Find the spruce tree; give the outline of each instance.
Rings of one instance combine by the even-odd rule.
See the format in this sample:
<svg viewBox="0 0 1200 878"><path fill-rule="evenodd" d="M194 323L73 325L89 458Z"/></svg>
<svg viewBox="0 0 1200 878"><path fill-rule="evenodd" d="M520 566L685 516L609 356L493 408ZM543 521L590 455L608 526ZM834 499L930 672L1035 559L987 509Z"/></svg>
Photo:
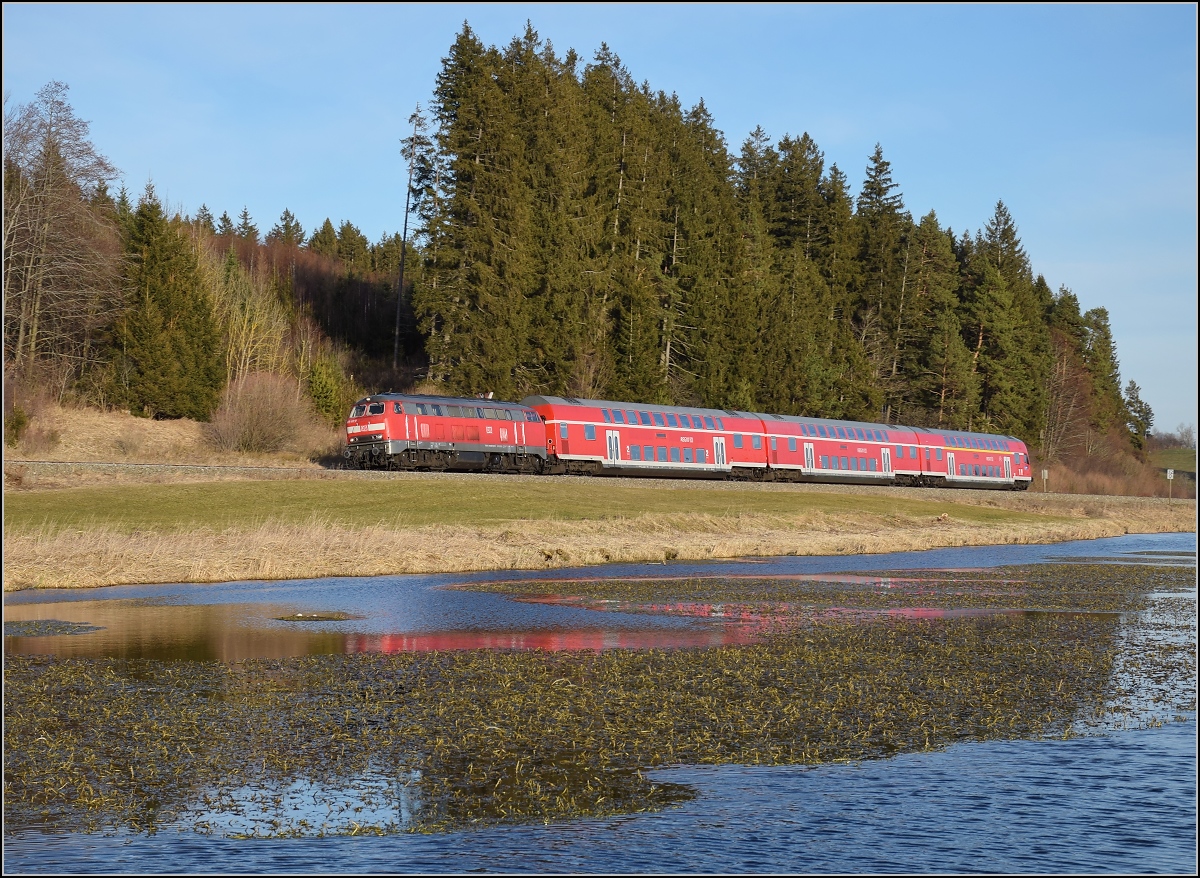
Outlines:
<svg viewBox="0 0 1200 878"><path fill-rule="evenodd" d="M133 217L127 250L130 305L115 332L115 351L123 398L134 414L161 417L186 417L205 421L215 407L225 377L219 333L211 308L200 282L195 255L185 236L168 222L152 186L148 185Z"/></svg>
<svg viewBox="0 0 1200 878"><path fill-rule="evenodd" d="M275 224L267 234L266 240L267 244L279 244L289 247L298 247L303 245L305 237L303 228L290 211L285 208L281 215L279 222Z"/></svg>

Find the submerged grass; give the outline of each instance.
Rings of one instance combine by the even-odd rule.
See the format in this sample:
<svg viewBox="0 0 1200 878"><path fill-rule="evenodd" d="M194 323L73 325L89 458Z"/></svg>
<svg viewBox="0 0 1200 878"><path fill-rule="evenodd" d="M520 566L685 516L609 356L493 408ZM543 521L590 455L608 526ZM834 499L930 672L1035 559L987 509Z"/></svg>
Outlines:
<svg viewBox="0 0 1200 878"><path fill-rule="evenodd" d="M871 621L826 620L779 628L757 645L705 649L589 652L477 651L331 656L225 663L5 656L5 831L35 825L62 830L125 828L147 832L170 824L210 831L235 812L243 835L434 831L483 823L555 820L662 808L692 795L688 788L652 783L645 770L680 763L802 764L876 758L974 740L1066 735L1113 710L1114 698L1135 693L1195 710L1194 625L1178 639L1131 638L1118 613L1065 612L921 620L879 616ZM1146 594L1194 592L1194 572L1145 566L1075 569L1038 567L1020 571L1028 597L1069 609L1089 590L1101 595L1088 609L1135 610L1146 605ZM615 584L605 592L651 600L672 596L756 599L775 594L764 582L725 580L720 595L702 581ZM796 580L776 587L845 603L861 587ZM966 594L991 587L976 576L951 576L958 606L972 605ZM302 787L310 799L303 816L281 817L288 795ZM346 790L369 789L355 805ZM924 593L907 603L925 606Z"/></svg>

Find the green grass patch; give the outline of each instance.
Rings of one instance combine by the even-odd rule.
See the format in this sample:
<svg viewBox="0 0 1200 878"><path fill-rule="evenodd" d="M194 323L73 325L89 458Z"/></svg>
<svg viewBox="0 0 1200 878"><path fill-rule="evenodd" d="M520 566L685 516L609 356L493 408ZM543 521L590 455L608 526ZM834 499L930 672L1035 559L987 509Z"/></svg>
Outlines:
<svg viewBox="0 0 1200 878"><path fill-rule="evenodd" d="M1194 449L1177 448L1160 450L1152 453L1151 458L1153 465L1160 468L1170 468L1182 472L1190 472L1195 473L1197 469L1197 455Z"/></svg>
<svg viewBox="0 0 1200 878"><path fill-rule="evenodd" d="M882 490L876 495L779 490L765 491L654 484L634 485L589 479L503 482L408 478L394 481L255 481L75 488L5 496L5 528L108 526L123 531L249 528L267 521L302 524L316 519L342 526L492 525L524 520L627 520L646 516L683 514L734 517L747 514L790 518L811 512L891 519L936 517L946 512L953 520L992 525L1046 520L1046 516L937 500L908 500Z"/></svg>

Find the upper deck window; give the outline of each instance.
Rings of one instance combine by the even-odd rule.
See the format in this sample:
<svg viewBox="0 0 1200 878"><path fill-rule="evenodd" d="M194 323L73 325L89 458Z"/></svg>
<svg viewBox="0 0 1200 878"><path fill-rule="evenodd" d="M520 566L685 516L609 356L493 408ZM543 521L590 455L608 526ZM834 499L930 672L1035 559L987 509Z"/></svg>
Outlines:
<svg viewBox="0 0 1200 878"><path fill-rule="evenodd" d="M865 437L862 428L854 428L857 435L857 438L861 441L866 441L866 437Z"/></svg>
<svg viewBox="0 0 1200 878"><path fill-rule="evenodd" d="M611 423L612 421L609 410L601 408L601 411L604 422Z"/></svg>
<svg viewBox="0 0 1200 878"><path fill-rule="evenodd" d="M705 416L703 417L705 428L711 431L715 431L716 429L715 425L711 416Z"/></svg>
<svg viewBox="0 0 1200 878"><path fill-rule="evenodd" d="M679 419L682 427L690 429L694 426L693 425L689 418L688 414L680 414Z"/></svg>
<svg viewBox="0 0 1200 878"><path fill-rule="evenodd" d="M652 426L652 421L648 412L640 412L639 415L641 424L644 426Z"/></svg>
<svg viewBox="0 0 1200 878"><path fill-rule="evenodd" d="M654 412L652 416L655 425L661 427L665 427L666 423L664 419L663 414L659 412Z"/></svg>
<svg viewBox="0 0 1200 878"><path fill-rule="evenodd" d="M724 431L724 428L722 420L719 416L715 417L715 421L718 431Z"/></svg>
<svg viewBox="0 0 1200 878"><path fill-rule="evenodd" d="M841 439L847 439L845 432L843 428L839 426L836 429L837 437Z"/></svg>
<svg viewBox="0 0 1200 878"><path fill-rule="evenodd" d="M630 410L626 412L627 416L627 423L630 425L638 425L638 420L636 412Z"/></svg>
<svg viewBox="0 0 1200 878"><path fill-rule="evenodd" d="M614 422L618 424L625 424L625 419L624 412L620 410L613 410L612 414Z"/></svg>
<svg viewBox="0 0 1200 878"><path fill-rule="evenodd" d="M821 438L827 438L826 430L824 425L818 425L817 429Z"/></svg>
<svg viewBox="0 0 1200 878"><path fill-rule="evenodd" d="M669 426L676 428L679 426L678 421L675 414L671 413L666 413L666 419Z"/></svg>

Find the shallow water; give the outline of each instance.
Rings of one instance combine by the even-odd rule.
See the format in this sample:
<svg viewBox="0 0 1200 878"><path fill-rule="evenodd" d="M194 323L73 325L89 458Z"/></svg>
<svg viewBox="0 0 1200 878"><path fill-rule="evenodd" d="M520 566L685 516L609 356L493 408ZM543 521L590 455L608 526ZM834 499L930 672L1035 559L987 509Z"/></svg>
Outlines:
<svg viewBox="0 0 1200 878"><path fill-rule="evenodd" d="M912 754L858 765L829 765L816 768L728 766L682 768L653 772L653 778L691 784L700 792L696 800L660 813L542 826L501 827L428 836L398 834L384 837L235 840L167 829L154 836L46 835L29 832L5 838L5 872L470 872L918 873L945 872L1188 874L1196 869L1196 724L1194 718L1160 728L1063 741L1010 741L958 745L944 752Z"/></svg>
<svg viewBox="0 0 1200 878"><path fill-rule="evenodd" d="M1196 867L1196 721L1190 712L1185 722L1060 741L1008 741L958 744L942 752L913 754L855 765L806 767L692 766L655 771L652 778L694 786L696 799L659 813L549 825L508 826L427 836L399 834L376 838L237 839L196 833L193 826L163 829L155 835L5 832L4 872L543 872L1018 872L1193 873ZM615 565L581 570L109 588L84 592L22 592L5 597L5 621L52 619L102 626L104 630L65 635L5 638L7 651L227 660L333 652L460 648L633 648L745 629L713 614L650 615L560 601L535 603L442 587L466 582L529 579L655 578L838 575L850 584L865 571L984 568L1015 564L1128 560L1195 565L1195 534L1166 534L1042 546L985 547L881 556L760 559L702 564ZM335 622L283 622L273 615L339 611L359 617ZM297 788L284 793L301 809L310 791ZM879 579L861 576L865 588Z"/></svg>
<svg viewBox="0 0 1200 878"><path fill-rule="evenodd" d="M453 589L458 584L539 580L562 581L562 595L570 595L570 582L603 578L822 578L862 584L903 585L917 580L860 576L861 572L930 569L976 569L1068 559L1195 564L1195 534L1158 534L1037 546L974 547L881 555L787 557L733 561L622 565L542 571L509 571L485 573L110 587L77 591L31 590L4 595L5 652L182 660L236 660L324 654L477 648L584 649L715 646L751 642L756 636L754 620L721 611L639 612L642 608L564 600L514 601L509 596ZM10 636L14 624L50 620L91 626L97 629L69 635ZM279 618L314 613L343 613L352 617L341 621L284 621Z"/></svg>

